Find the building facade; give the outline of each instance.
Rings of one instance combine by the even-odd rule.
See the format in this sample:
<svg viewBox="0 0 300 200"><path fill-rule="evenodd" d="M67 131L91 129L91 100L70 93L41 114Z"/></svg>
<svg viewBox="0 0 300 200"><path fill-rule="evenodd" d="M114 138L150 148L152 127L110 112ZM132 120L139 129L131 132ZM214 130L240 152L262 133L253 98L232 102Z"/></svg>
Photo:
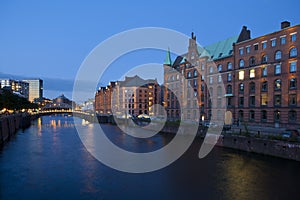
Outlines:
<svg viewBox="0 0 300 200"><path fill-rule="evenodd" d="M29 83L28 83L24 81L8 79L2 79L1 78L0 83L1 88L5 88L10 90L16 94L23 97L27 99L29 98Z"/></svg>
<svg viewBox="0 0 300 200"><path fill-rule="evenodd" d="M39 79L29 79L25 80L22 81L29 83L29 96L28 100L31 102L38 102L42 100L43 96L43 80Z"/></svg>
<svg viewBox="0 0 300 200"><path fill-rule="evenodd" d="M196 36L192 33L189 43L188 51L185 55L178 56L173 63L169 51L164 62L164 83L167 88L164 93L164 106L171 120L176 120L180 119L196 121L202 121L209 120L213 117L222 118L220 110L222 110L224 102L228 111L232 117L232 123L238 123L242 122L252 125L256 125L278 127L300 127L300 109L299 61L298 51L300 47L300 25L290 27L290 23L285 21L281 23L281 29L272 33L251 39L250 32L247 27L243 27L240 34L201 48L196 43ZM188 92L188 88L193 88L193 90ZM199 111L200 115L195 115Z"/></svg>
<svg viewBox="0 0 300 200"><path fill-rule="evenodd" d="M126 118L134 116L145 115L155 116L159 115L161 111L161 107L153 106L151 105L161 104L161 89L159 85L156 80L149 79L147 80L142 79L137 76L132 77L125 77L124 81L111 82L107 87L100 87L95 96L95 110L97 114L104 115L109 115L113 114L117 117Z"/></svg>

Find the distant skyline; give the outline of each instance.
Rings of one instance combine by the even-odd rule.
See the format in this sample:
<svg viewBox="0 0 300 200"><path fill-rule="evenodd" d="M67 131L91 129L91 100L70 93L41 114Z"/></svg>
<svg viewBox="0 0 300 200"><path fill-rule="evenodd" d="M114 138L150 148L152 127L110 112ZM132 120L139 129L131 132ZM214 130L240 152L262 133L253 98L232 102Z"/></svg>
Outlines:
<svg viewBox="0 0 300 200"><path fill-rule="evenodd" d="M244 25L250 29L252 38L279 30L281 21L289 20L292 26L300 23L300 16L299 12L300 2L296 0L288 0L280 3L269 0L251 1L245 2L237 1L197 1L193 2L171 1L167 2L157 1L131 1L130 3L122 1L112 1L106 2L92 1L0 1L0 76L11 75L17 77L27 77L40 78L44 80L44 97L54 98L63 93L68 97L72 97L71 93L73 81L80 66L87 55L101 42L115 34L130 29L142 27L160 27L172 29L183 33L189 36L193 31L196 35L200 45L207 45L234 35L238 35ZM100 80L104 85L123 76L120 72L128 70L138 65L149 63L163 63L165 52L151 51L143 51L124 56L112 64L112 69Z"/></svg>

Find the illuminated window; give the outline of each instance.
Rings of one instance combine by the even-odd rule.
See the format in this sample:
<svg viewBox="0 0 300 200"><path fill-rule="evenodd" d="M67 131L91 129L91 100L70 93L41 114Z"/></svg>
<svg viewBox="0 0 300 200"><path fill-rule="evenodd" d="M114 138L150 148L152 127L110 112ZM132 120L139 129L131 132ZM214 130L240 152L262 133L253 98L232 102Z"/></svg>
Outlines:
<svg viewBox="0 0 300 200"><path fill-rule="evenodd" d="M239 71L239 80L244 80L244 71Z"/></svg>
<svg viewBox="0 0 300 200"><path fill-rule="evenodd" d="M263 67L262 70L262 75L263 77L267 76L267 67Z"/></svg>
<svg viewBox="0 0 300 200"><path fill-rule="evenodd" d="M292 62L290 62L290 72L296 72L296 63L298 62L294 61Z"/></svg>
<svg viewBox="0 0 300 200"><path fill-rule="evenodd" d="M290 55L289 53L290 57L296 57L297 55L297 49L298 48L294 47L290 49Z"/></svg>
<svg viewBox="0 0 300 200"><path fill-rule="evenodd" d="M244 60L242 58L239 62L239 66L240 68L244 67Z"/></svg>
<svg viewBox="0 0 300 200"><path fill-rule="evenodd" d="M276 64L275 67L275 75L277 75L281 74L281 64Z"/></svg>
<svg viewBox="0 0 300 200"><path fill-rule="evenodd" d="M255 78L255 69L251 69L249 72L250 79L251 78Z"/></svg>
<svg viewBox="0 0 300 200"><path fill-rule="evenodd" d="M267 94L261 94L261 105L263 106L267 106L268 101L267 96Z"/></svg>
<svg viewBox="0 0 300 200"><path fill-rule="evenodd" d="M275 60L280 60L281 58L281 51L279 49L277 52L276 50L275 56Z"/></svg>
<svg viewBox="0 0 300 200"><path fill-rule="evenodd" d="M282 85L281 79L276 79L274 83L274 89L276 90L280 90L281 88L281 83Z"/></svg>

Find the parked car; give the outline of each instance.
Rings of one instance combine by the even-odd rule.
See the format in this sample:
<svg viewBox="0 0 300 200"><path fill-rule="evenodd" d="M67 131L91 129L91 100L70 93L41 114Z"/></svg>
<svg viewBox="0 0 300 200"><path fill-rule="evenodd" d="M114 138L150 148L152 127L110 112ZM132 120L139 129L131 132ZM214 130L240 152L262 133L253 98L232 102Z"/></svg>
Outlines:
<svg viewBox="0 0 300 200"><path fill-rule="evenodd" d="M290 139L298 139L296 140L300 141L300 136L299 132L295 129L286 129L285 131L281 133L281 135L283 138Z"/></svg>

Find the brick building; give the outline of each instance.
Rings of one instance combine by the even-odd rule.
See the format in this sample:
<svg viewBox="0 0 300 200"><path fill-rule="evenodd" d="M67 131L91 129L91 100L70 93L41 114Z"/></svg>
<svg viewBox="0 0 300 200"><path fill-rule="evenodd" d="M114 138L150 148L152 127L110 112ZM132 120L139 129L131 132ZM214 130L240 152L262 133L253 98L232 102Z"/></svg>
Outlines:
<svg viewBox="0 0 300 200"><path fill-rule="evenodd" d="M107 87L102 87L96 92L95 99L95 111L99 114L105 115L105 114L109 115L113 114L118 117L122 117L137 116L143 114L153 116L159 115L162 112L160 108L152 105L161 104L161 89L159 85L156 80L149 79L147 80L142 79L137 76L132 77L125 77L124 81L111 82Z"/></svg>
<svg viewBox="0 0 300 200"><path fill-rule="evenodd" d="M233 122L245 122L248 124L278 127L300 127L300 103L298 100L300 99L299 70L299 56L297 51L300 47L299 38L300 25L290 27L290 23L285 21L281 23L281 29L275 32L251 39L250 31L244 25L240 34L201 48L196 43L196 36L192 33L189 43L188 51L185 55L178 56L173 63L169 51L164 62L164 83L169 89L164 91L164 105L170 119L174 120L182 118L186 120L199 121L195 114L199 111L200 115L200 121L212 119L211 117L221 118L223 105L225 103L233 118ZM192 92L187 92L189 88L193 88ZM180 79L180 74L185 77ZM181 104L184 109L179 109Z"/></svg>

